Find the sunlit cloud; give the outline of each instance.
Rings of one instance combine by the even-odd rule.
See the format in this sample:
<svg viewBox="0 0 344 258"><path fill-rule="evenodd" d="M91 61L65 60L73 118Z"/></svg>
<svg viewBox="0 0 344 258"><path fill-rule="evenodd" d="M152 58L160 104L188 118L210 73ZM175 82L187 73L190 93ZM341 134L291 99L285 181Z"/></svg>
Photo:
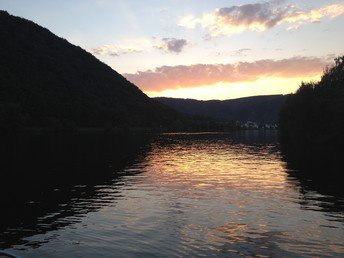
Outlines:
<svg viewBox="0 0 344 258"><path fill-rule="evenodd" d="M248 30L257 32L266 30L282 24L287 24L287 30L296 29L306 23L318 23L324 18L328 18L332 19L344 13L344 3L334 4L319 8L308 9L294 5L285 5L283 1L272 1L260 3L250 4L220 8L214 10L213 12L204 14L200 17L196 17L192 15L188 15L180 19L178 25L189 28L194 28L199 25L208 30L211 36L228 35Z"/></svg>
<svg viewBox="0 0 344 258"><path fill-rule="evenodd" d="M208 86L214 85L218 83L230 83L251 82L259 80L263 78L285 78L308 77L319 75L327 64L330 64L328 59L312 57L294 57L289 59L275 60L269 59L252 62L241 62L233 64L197 64L191 65L163 66L159 67L154 70L142 71L132 74L123 74L127 79L134 83L144 91L153 91L157 92L170 89L189 88Z"/></svg>

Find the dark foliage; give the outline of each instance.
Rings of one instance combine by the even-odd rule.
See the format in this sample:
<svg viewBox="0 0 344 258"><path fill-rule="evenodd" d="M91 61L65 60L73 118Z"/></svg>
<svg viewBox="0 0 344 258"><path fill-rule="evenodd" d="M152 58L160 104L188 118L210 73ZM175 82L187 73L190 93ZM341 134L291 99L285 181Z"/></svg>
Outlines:
<svg viewBox="0 0 344 258"><path fill-rule="evenodd" d="M77 46L72 45L64 39L57 37L48 30L30 21L9 15L6 11L0 11L0 128L4 130L14 130L19 127L51 127L55 128L94 127L111 128L136 126L141 127L167 127L176 120L181 119L179 114L171 109L149 98L138 88L108 66L98 60L94 56Z"/></svg>
<svg viewBox="0 0 344 258"><path fill-rule="evenodd" d="M344 153L344 139L344 57L335 58L335 63L332 67L325 69L323 76L319 82L303 83L295 94L289 96L281 111L279 124L281 144L288 158L298 165L316 168L326 168L326 171L333 171L338 174L342 170L341 160Z"/></svg>
<svg viewBox="0 0 344 258"><path fill-rule="evenodd" d="M231 121L229 120L242 121L251 121L259 123L277 123L278 118L278 114L287 97L282 95L271 95L269 96L259 96L227 100L222 101L218 100L202 101L191 99L160 98L155 98L160 102L175 109L180 112L186 113L192 115L198 115L207 116L216 119Z"/></svg>

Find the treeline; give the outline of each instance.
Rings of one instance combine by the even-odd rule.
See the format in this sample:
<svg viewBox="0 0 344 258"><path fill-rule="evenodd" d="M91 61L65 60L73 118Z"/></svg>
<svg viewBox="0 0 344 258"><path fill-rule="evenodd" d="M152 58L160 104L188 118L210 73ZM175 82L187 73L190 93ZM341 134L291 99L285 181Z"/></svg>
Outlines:
<svg viewBox="0 0 344 258"><path fill-rule="evenodd" d="M344 56L335 59L335 64L325 69L320 81L316 82L302 83L300 87L296 93L289 96L284 105L280 113L279 125L280 133L281 146L288 159L300 166L311 168L322 168L324 174L331 171L339 173L342 166L342 160L344 152Z"/></svg>

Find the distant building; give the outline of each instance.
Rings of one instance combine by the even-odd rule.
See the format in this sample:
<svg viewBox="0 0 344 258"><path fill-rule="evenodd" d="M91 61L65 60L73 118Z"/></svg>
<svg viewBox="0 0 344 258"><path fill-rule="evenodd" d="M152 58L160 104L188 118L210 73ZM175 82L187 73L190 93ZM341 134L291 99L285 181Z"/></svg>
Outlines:
<svg viewBox="0 0 344 258"><path fill-rule="evenodd" d="M236 121L235 124L236 127L240 129L247 130L254 130L258 129L265 130L274 130L278 128L277 124L269 124L267 123L263 124L259 124L255 122L251 121Z"/></svg>

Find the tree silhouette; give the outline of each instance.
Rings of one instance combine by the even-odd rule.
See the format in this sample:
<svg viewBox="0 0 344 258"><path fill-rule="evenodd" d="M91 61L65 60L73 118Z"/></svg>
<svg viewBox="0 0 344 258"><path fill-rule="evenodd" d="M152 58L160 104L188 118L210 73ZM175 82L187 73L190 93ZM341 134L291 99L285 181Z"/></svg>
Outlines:
<svg viewBox="0 0 344 258"><path fill-rule="evenodd" d="M340 171L335 169L340 165L341 157L343 157L344 131L344 56L335 59L334 65L326 68L319 82L302 83L300 87L296 93L289 96L284 105L280 113L279 123L281 146L288 157L297 162L308 166L327 168L332 171Z"/></svg>

